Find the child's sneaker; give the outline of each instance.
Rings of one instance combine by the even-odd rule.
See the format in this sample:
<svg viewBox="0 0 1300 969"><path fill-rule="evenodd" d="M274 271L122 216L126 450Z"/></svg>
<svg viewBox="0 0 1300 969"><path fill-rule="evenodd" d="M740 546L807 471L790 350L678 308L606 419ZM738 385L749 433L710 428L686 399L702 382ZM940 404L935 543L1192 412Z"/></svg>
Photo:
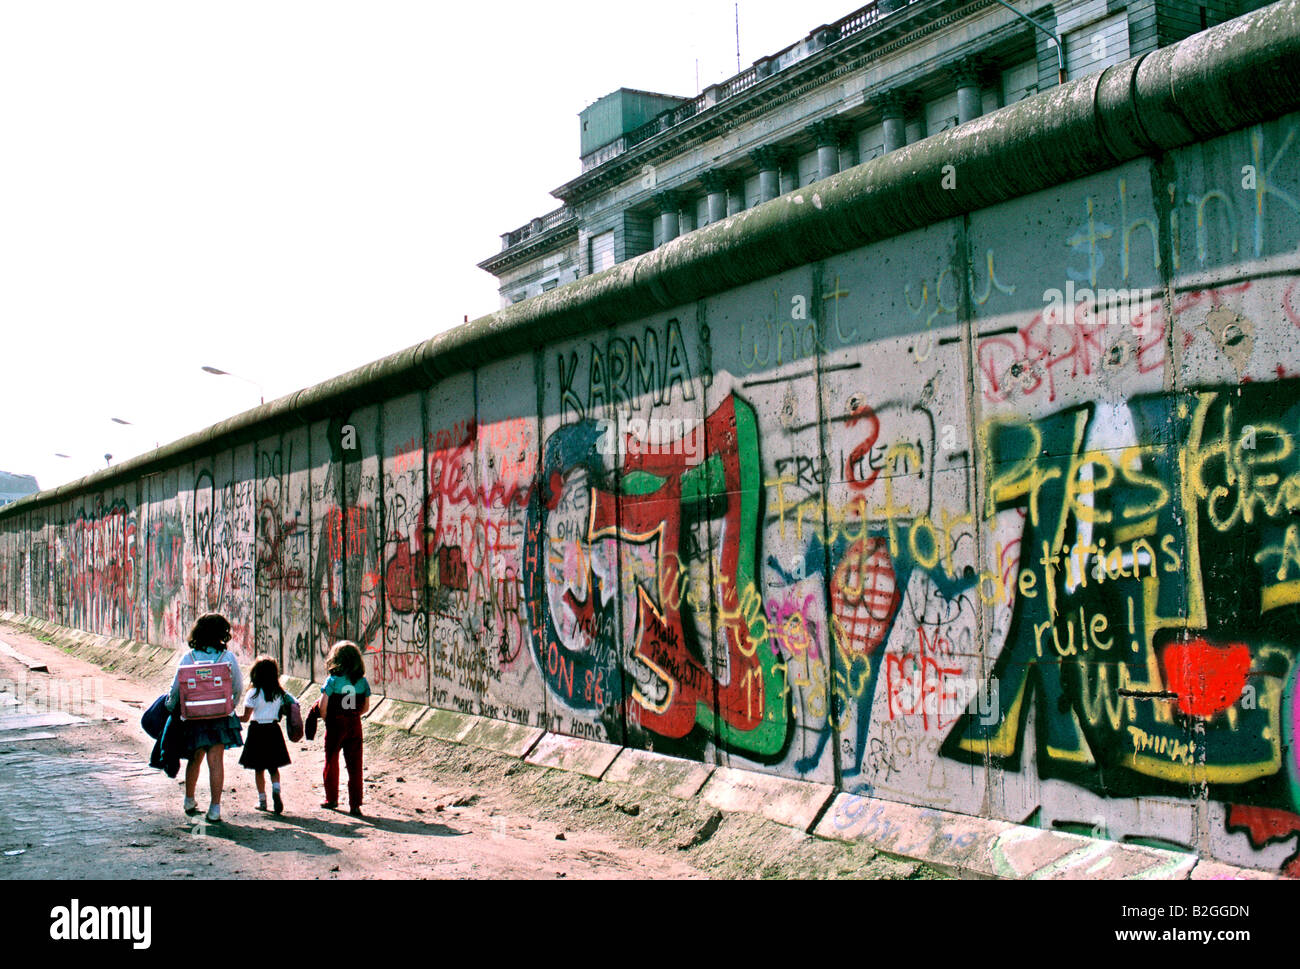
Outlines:
<svg viewBox="0 0 1300 969"><path fill-rule="evenodd" d="M221 821L220 806L219 804L211 804L206 814L206 818L208 822L216 823Z"/></svg>
<svg viewBox="0 0 1300 969"><path fill-rule="evenodd" d="M262 811L267 811L267 800L265 795L259 795L258 800L257 810Z"/></svg>
<svg viewBox="0 0 1300 969"><path fill-rule="evenodd" d="M183 809L185 814L190 815L200 813L197 804L194 798L186 797L184 801Z"/></svg>
<svg viewBox="0 0 1300 969"><path fill-rule="evenodd" d="M283 804L280 792L274 791L272 797L272 801L274 813L278 815L283 812Z"/></svg>
<svg viewBox="0 0 1300 969"><path fill-rule="evenodd" d="M349 814L356 817L364 817L362 810L360 806L352 806L349 810Z"/></svg>

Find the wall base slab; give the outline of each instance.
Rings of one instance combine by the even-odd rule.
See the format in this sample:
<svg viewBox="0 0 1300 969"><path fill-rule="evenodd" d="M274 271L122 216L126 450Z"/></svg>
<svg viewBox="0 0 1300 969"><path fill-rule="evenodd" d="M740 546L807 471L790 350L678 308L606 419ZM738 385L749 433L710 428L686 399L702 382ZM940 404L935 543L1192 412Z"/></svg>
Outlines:
<svg viewBox="0 0 1300 969"><path fill-rule="evenodd" d="M758 814L771 820L806 832L810 831L835 791L829 784L818 784L733 768L722 767L716 770L704 787L700 795L706 802L723 811L740 811Z"/></svg>
<svg viewBox="0 0 1300 969"><path fill-rule="evenodd" d="M714 771L714 766L633 748L624 748L604 775L603 780L627 784L685 800L697 795Z"/></svg>
<svg viewBox="0 0 1300 969"><path fill-rule="evenodd" d="M585 739L554 734L546 734L538 742L531 752L524 758L526 762L539 766L548 767L579 773L598 779L602 777L623 749L618 746Z"/></svg>

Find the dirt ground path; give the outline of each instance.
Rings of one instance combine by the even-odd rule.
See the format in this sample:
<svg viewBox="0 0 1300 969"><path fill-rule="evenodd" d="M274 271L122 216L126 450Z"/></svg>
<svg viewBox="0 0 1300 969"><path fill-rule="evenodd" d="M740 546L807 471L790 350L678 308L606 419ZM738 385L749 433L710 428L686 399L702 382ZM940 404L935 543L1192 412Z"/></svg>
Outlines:
<svg viewBox="0 0 1300 969"><path fill-rule="evenodd" d="M183 815L181 782L146 766L152 743L139 726L139 713L167 686L106 672L11 626L0 624L0 641L48 666L48 673L30 673L15 659L0 652L0 680L14 681L8 696L0 693L0 879L242 878L343 879L391 878L644 879L723 877L936 878L924 865L883 856L861 846L824 841L747 814L724 815L707 806L526 764L516 758L366 724L364 819L320 808L322 742L289 745L293 763L282 772L285 812L280 816L258 811L252 773L238 766L238 750L227 752L221 824L207 824ZM36 716L12 702L16 693L37 699L42 689L91 684L103 705L82 717ZM207 769L199 781L198 803L208 806Z"/></svg>

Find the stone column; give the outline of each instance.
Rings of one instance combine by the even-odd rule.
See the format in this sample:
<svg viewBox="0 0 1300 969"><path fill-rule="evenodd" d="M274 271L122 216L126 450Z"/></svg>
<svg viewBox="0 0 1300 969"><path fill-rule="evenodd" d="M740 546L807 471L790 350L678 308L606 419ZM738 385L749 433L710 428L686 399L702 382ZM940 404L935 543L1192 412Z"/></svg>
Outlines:
<svg viewBox="0 0 1300 969"><path fill-rule="evenodd" d="M816 178L829 178L840 171L840 142L842 126L836 122L835 118L827 118L822 121L814 121L809 127L809 131L816 143Z"/></svg>
<svg viewBox="0 0 1300 969"><path fill-rule="evenodd" d="M905 146L907 142L905 124L904 98L899 92L889 92L879 99L883 117L884 145L884 152L888 153Z"/></svg>
<svg viewBox="0 0 1300 969"><path fill-rule="evenodd" d="M678 211L679 205L679 198L677 193L673 191L665 191L658 194L654 197L659 209L660 215L662 242L667 242L679 236L680 226Z"/></svg>
<svg viewBox="0 0 1300 969"><path fill-rule="evenodd" d="M982 100L980 78L980 66L974 58L963 58L948 68L956 84L959 123L965 123L982 115Z"/></svg>
<svg viewBox="0 0 1300 969"><path fill-rule="evenodd" d="M727 214L727 192L728 176L722 171L711 170L701 174L700 179L707 193L708 224L712 224L725 218Z"/></svg>
<svg viewBox="0 0 1300 969"><path fill-rule="evenodd" d="M750 152L750 156L759 170L759 203L765 202L775 198L780 194L780 152L773 147L763 146Z"/></svg>

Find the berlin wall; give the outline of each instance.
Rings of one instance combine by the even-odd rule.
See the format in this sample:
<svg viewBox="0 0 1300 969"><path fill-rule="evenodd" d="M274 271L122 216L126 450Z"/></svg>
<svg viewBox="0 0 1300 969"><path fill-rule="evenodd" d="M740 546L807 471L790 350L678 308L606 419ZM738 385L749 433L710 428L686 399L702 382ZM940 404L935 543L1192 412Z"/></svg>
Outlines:
<svg viewBox="0 0 1300 969"><path fill-rule="evenodd" d="M1288 0L1165 49L1032 98L700 230L646 255L220 424L139 459L0 510L0 608L107 635L177 646L199 613L225 612L244 660L270 653L290 674L319 680L330 644L345 637L362 643L375 692L606 742L805 779L917 805L1184 848L1231 863L1300 874L1300 685L1300 69L1300 2Z"/></svg>

